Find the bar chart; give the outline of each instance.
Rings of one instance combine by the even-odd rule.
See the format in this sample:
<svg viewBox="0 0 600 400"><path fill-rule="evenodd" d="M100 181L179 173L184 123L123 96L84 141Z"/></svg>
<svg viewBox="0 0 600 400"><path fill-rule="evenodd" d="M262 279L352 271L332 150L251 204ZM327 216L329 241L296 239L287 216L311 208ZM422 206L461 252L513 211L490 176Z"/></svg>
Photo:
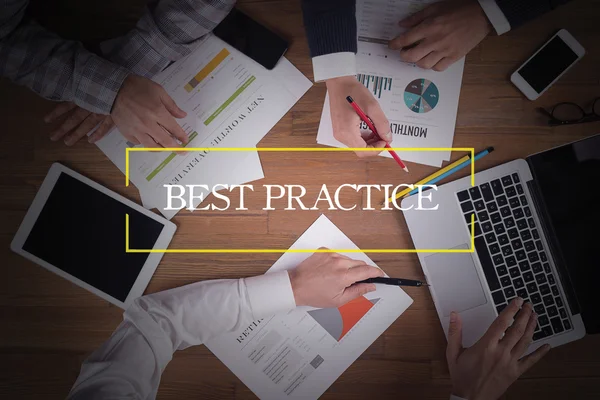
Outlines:
<svg viewBox="0 0 600 400"><path fill-rule="evenodd" d="M362 83L367 89L371 90L376 98L381 99L382 93L384 91L392 91L392 78L366 74L357 74L358 81Z"/></svg>
<svg viewBox="0 0 600 400"><path fill-rule="evenodd" d="M188 93L192 91L196 86L206 78L229 56L230 52L225 48L224 48L211 60L185 85L185 89Z"/></svg>

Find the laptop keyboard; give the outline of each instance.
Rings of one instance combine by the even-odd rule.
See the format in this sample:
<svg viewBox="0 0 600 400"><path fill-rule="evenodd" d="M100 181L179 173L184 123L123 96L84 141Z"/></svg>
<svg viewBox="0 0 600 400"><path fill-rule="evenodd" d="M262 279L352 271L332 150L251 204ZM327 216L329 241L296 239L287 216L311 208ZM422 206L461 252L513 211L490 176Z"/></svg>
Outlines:
<svg viewBox="0 0 600 400"><path fill-rule="evenodd" d="M534 341L571 329L572 325L566 310L564 301L557 286L556 278L549 265L546 252L540 239L540 232L532 216L530 207L518 174L514 173L457 193L457 197L469 231L471 231L471 215L475 213L475 247L491 292L494 304L499 314L512 299L518 296L531 303L538 316L538 325L533 336Z"/></svg>

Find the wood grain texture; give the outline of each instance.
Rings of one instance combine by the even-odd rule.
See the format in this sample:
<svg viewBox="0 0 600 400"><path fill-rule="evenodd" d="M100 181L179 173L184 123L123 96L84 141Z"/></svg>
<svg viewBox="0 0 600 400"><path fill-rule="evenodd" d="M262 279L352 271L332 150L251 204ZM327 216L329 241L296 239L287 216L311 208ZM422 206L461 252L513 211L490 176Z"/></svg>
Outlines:
<svg viewBox="0 0 600 400"><path fill-rule="evenodd" d="M0 81L0 119L3 123L0 138L0 253L2 276L0 280L0 359L0 397L57 399L65 397L77 376L81 362L111 334L121 320L121 310L16 255L9 251L9 244L51 164L57 160L139 203L135 187L124 188L122 175L96 147L82 142L71 148L47 140L51 128L40 119L53 105L25 89ZM490 36L467 56L454 143L455 147L495 147L497 151L477 163L479 170L599 132L600 123L554 128L547 127L534 108L572 100L584 106L600 94L600 1L575 1L517 30L500 37ZM447 399L451 389L445 358L445 339L428 291L408 288L414 303L331 387L322 399L406 398ZM314 211L261 211L264 193L259 192L248 198L249 212L180 212L173 220L180 227L172 243L172 248L253 247L288 248L319 215ZM256 184L305 184L314 200L323 182L334 188L343 183L411 183L434 171L431 167L410 164L411 175L400 174L390 159L359 160L351 154L291 154L269 153L260 155L266 178ZM591 399L600 397L600 337L589 337L555 349L507 391L504 399ZM178 352L164 373L158 399L251 399L256 398L234 375L203 346ZM582 61L536 102L527 101L507 79L512 71L558 28L567 28L589 51ZM150 293L206 279L244 277L264 273L280 255L276 254L166 254L145 293ZM144 1L103 1L89 8L68 6L81 2L62 0L58 9L38 1L36 10L46 25L68 36L93 42L125 32L142 10ZM409 248L413 245L401 214L381 211L323 212L361 248ZM313 76L298 0L243 0L239 7L292 42L286 57L309 78ZM315 138L326 88L317 83L258 145L262 147L316 147ZM422 272L415 254L375 254L370 256L390 275L422 279ZM364 204L364 194L346 194L343 202ZM465 170L451 179L468 174Z"/></svg>

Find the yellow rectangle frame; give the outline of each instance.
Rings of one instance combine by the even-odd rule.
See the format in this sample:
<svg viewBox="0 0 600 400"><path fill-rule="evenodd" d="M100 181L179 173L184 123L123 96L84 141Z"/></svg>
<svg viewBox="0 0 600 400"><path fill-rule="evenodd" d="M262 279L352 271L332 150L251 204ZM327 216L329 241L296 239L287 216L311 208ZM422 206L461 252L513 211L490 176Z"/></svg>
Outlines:
<svg viewBox="0 0 600 400"><path fill-rule="evenodd" d="M126 214L125 225L125 247L126 253L471 253L475 253L474 238L474 214L471 214L471 245L469 249L130 249L129 244L129 214ZM279 152L334 152L381 151L381 149L363 148L242 148L210 148L203 147L199 148L126 148L125 170L126 186L129 186L129 158L131 152L172 152L183 151L187 152L200 151L215 152L238 151ZM471 155L471 186L475 186L475 148L391 148L388 150L399 151L468 151Z"/></svg>

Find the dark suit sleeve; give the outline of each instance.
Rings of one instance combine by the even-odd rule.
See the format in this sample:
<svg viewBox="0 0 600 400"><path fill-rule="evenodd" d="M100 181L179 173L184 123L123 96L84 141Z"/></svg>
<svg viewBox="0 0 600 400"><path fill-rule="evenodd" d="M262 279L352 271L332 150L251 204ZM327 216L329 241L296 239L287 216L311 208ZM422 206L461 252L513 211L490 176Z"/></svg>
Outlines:
<svg viewBox="0 0 600 400"><path fill-rule="evenodd" d="M556 8L561 5L571 1L569 0L496 0L497 4L509 22L512 29L516 28Z"/></svg>
<svg viewBox="0 0 600 400"><path fill-rule="evenodd" d="M311 57L341 52L351 52L356 53L357 49L357 37L356 18L355 14L356 6L355 0L302 0L302 6L305 28L309 46Z"/></svg>

